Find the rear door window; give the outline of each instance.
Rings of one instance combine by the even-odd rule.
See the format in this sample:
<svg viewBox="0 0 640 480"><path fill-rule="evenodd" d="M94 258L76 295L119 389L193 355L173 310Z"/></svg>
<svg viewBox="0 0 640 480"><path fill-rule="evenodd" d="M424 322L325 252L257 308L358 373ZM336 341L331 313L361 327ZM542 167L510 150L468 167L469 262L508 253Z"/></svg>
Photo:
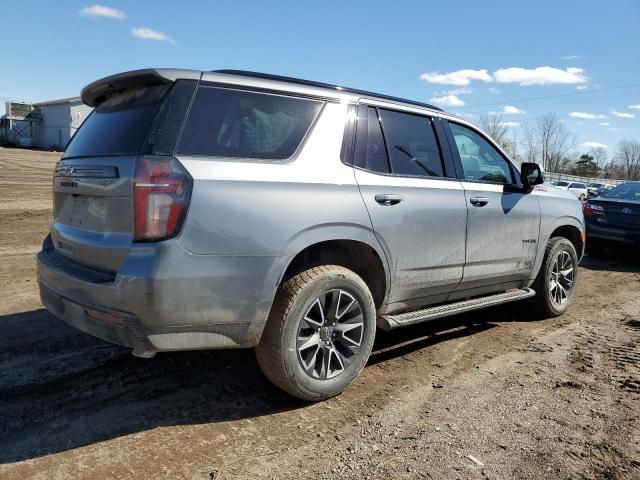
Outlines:
<svg viewBox="0 0 640 480"><path fill-rule="evenodd" d="M284 160L294 153L322 108L323 102L316 100L255 92L205 86L199 88L192 106L176 152L183 155Z"/></svg>
<svg viewBox="0 0 640 480"><path fill-rule="evenodd" d="M431 120L427 117L383 109L379 109L380 117L390 159L392 174L427 177L444 177L443 166L439 148Z"/></svg>
<svg viewBox="0 0 640 480"><path fill-rule="evenodd" d="M71 140L65 151L64 158L91 156L124 155L138 154L143 146L155 119L158 109L170 87L166 85L147 87L131 87L107 99L96 107Z"/></svg>

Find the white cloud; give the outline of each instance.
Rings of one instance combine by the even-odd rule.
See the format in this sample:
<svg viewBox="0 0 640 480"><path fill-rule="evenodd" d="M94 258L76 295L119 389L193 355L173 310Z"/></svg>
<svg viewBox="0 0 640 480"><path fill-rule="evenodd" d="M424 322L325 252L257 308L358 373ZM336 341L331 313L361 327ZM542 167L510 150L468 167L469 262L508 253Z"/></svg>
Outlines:
<svg viewBox="0 0 640 480"><path fill-rule="evenodd" d="M522 86L560 84L581 84L586 83L588 79L584 73L584 69L572 67L565 69L561 69L547 66L543 66L532 69L528 69L519 67L513 67L496 70L493 74L495 81L499 83L516 83Z"/></svg>
<svg viewBox="0 0 640 480"><path fill-rule="evenodd" d="M575 88L578 90L586 90L588 88L587 85L579 85Z"/></svg>
<svg viewBox="0 0 640 480"><path fill-rule="evenodd" d="M447 106L464 106L465 102L461 99L455 95L450 94L444 96L431 98L430 101L436 104Z"/></svg>
<svg viewBox="0 0 640 480"><path fill-rule="evenodd" d="M506 114L523 114L527 112L515 106L509 105L503 107L503 109L501 113Z"/></svg>
<svg viewBox="0 0 640 480"><path fill-rule="evenodd" d="M420 76L421 79L429 83L443 84L447 84L461 86L465 86L470 84L472 80L477 80L485 82L491 82L492 78L486 69L477 70L471 69L464 69L448 73L432 72L425 73Z"/></svg>
<svg viewBox="0 0 640 480"><path fill-rule="evenodd" d="M611 113L616 116L622 118L634 118L635 116L633 113L621 112L614 110L612 110Z"/></svg>
<svg viewBox="0 0 640 480"><path fill-rule="evenodd" d="M79 13L86 16L97 17L103 17L117 19L122 19L126 18L126 14L123 11L113 8L97 4L81 9Z"/></svg>
<svg viewBox="0 0 640 480"><path fill-rule="evenodd" d="M172 44L176 44L174 40L163 32L155 30L148 28L133 28L131 32L134 37L139 39L146 40L151 40L165 42Z"/></svg>
<svg viewBox="0 0 640 480"><path fill-rule="evenodd" d="M623 129L612 127L606 129L609 131L613 131L611 132L620 131Z"/></svg>
<svg viewBox="0 0 640 480"><path fill-rule="evenodd" d="M631 109L636 110L640 110L640 104L636 104L638 105L629 105L628 108Z"/></svg>
<svg viewBox="0 0 640 480"><path fill-rule="evenodd" d="M569 55L561 57L561 59L566 60L571 60L580 58L580 55Z"/></svg>
<svg viewBox="0 0 640 480"><path fill-rule="evenodd" d="M587 141L580 144L584 147L589 148L602 148L606 149L608 146L599 142L595 141Z"/></svg>
<svg viewBox="0 0 640 480"><path fill-rule="evenodd" d="M494 87L491 87L487 90L492 94L499 94L500 92L500 90Z"/></svg>
<svg viewBox="0 0 640 480"><path fill-rule="evenodd" d="M578 118L590 120L597 119L604 119L608 118L605 115L597 114L582 112L572 112L568 115L573 118Z"/></svg>
<svg viewBox="0 0 640 480"><path fill-rule="evenodd" d="M520 125L520 123L518 122L507 121L503 122L500 122L499 125L509 128L514 128Z"/></svg>
<svg viewBox="0 0 640 480"><path fill-rule="evenodd" d="M461 88L452 89L445 92L447 94L456 95L469 94L473 93L473 89L472 89L468 87L459 87Z"/></svg>
<svg viewBox="0 0 640 480"><path fill-rule="evenodd" d="M611 125L610 124L609 122L601 122L599 123L598 124L598 125L607 127Z"/></svg>

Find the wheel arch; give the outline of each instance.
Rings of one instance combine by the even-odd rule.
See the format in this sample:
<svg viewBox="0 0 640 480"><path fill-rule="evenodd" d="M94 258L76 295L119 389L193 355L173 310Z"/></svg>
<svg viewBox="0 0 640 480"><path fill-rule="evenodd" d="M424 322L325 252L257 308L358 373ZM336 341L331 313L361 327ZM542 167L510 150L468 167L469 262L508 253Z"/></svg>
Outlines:
<svg viewBox="0 0 640 480"><path fill-rule="evenodd" d="M585 243L585 227L581 220L572 216L563 216L556 219L547 226L541 236L535 266L527 286L531 286L535 280L543 263L546 246L551 238L558 236L566 238L572 243L575 249L579 260L581 259L584 253Z"/></svg>
<svg viewBox="0 0 640 480"><path fill-rule="evenodd" d="M387 297L390 284L390 276L386 258L380 246L370 241L373 234L371 231L366 238L352 235L332 236L322 239L314 235L315 241L302 242L301 246L295 249L296 253L290 256L290 260L279 279L279 285L303 270L324 264L340 265L351 270L362 278L369 288L372 294L376 308L380 308Z"/></svg>

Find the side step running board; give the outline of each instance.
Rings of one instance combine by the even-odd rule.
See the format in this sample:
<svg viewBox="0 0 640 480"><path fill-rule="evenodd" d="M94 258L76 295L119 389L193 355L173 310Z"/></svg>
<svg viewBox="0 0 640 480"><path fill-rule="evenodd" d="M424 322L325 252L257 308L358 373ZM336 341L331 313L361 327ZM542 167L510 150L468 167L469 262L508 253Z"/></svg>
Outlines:
<svg viewBox="0 0 640 480"><path fill-rule="evenodd" d="M528 298L535 295L535 291L529 288L513 290L488 296L471 299L443 305L436 306L416 311L379 317L378 324L384 330L389 330L400 327L407 326L444 317L455 315L461 313Z"/></svg>

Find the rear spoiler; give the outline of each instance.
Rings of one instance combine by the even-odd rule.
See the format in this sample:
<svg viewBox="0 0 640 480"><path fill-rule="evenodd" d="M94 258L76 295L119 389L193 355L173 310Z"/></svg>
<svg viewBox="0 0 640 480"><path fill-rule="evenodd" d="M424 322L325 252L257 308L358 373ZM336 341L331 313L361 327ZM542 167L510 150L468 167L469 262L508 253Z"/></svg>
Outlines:
<svg viewBox="0 0 640 480"><path fill-rule="evenodd" d="M117 74L103 78L92 83L83 88L81 94L81 98L84 103L92 107L96 107L112 94L132 86L152 86L172 83L179 79L199 80L202 75L202 71L178 69L142 69Z"/></svg>

